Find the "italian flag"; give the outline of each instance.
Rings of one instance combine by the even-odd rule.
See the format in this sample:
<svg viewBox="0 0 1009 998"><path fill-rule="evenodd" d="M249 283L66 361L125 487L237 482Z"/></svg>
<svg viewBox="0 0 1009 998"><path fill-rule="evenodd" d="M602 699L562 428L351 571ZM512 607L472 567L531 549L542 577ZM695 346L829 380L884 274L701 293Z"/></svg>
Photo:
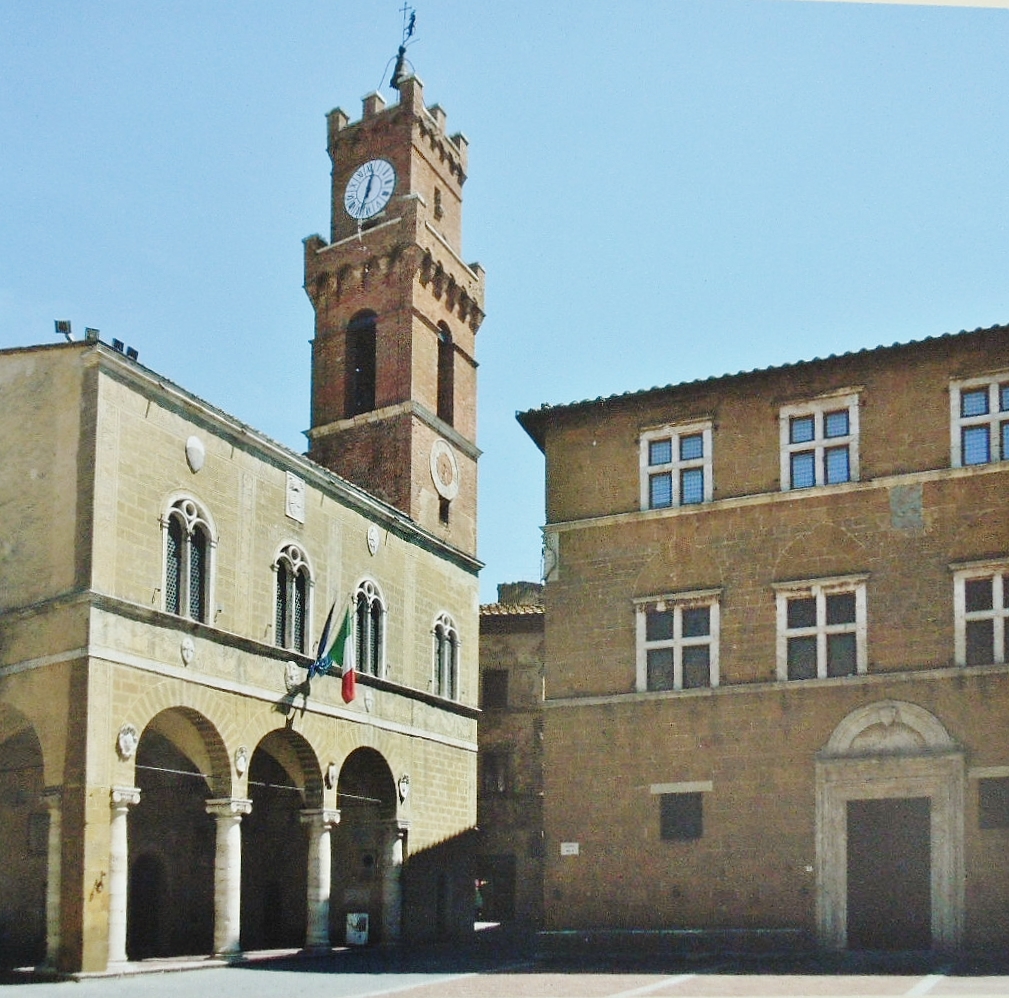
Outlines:
<svg viewBox="0 0 1009 998"><path fill-rule="evenodd" d="M330 662L340 667L342 682L342 696L345 702L349 703L355 698L356 688L356 674L355 651L354 617L348 607L339 630L336 635L327 656Z"/></svg>

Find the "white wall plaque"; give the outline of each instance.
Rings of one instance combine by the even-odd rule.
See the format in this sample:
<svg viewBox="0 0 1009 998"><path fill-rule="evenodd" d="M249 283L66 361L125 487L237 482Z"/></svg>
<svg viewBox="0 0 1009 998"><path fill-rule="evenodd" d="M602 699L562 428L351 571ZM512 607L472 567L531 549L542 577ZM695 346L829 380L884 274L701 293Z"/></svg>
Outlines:
<svg viewBox="0 0 1009 998"><path fill-rule="evenodd" d="M286 507L285 511L287 516L300 523L305 523L306 493L305 482L292 473L287 471Z"/></svg>
<svg viewBox="0 0 1009 998"><path fill-rule="evenodd" d="M560 845L560 856L575 856L579 855L579 842L562 842Z"/></svg>

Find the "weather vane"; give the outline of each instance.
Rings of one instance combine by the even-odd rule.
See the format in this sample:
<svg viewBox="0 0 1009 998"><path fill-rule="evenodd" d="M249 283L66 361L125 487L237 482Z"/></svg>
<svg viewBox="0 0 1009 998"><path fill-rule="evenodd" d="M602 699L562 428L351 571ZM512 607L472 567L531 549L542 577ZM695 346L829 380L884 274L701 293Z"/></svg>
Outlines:
<svg viewBox="0 0 1009 998"><path fill-rule="evenodd" d="M395 65L389 84L391 88L398 90L401 83L409 75L406 71L406 49L410 39L414 34L416 18L416 10L404 2L401 12L403 16L403 28L401 45L399 47Z"/></svg>

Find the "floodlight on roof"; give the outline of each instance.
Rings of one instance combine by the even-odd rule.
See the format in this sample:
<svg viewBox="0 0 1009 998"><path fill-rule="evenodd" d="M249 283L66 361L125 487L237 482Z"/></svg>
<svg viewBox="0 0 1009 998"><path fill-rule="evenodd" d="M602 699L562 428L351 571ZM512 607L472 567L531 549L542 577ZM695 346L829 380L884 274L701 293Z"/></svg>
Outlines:
<svg viewBox="0 0 1009 998"><path fill-rule="evenodd" d="M118 339L113 338L112 342L112 346L114 350L121 353L124 352L124 342Z"/></svg>
<svg viewBox="0 0 1009 998"><path fill-rule="evenodd" d="M99 342L100 336L100 330L86 326L85 331L85 341L90 344Z"/></svg>
<svg viewBox="0 0 1009 998"><path fill-rule="evenodd" d="M65 337L68 342L72 342L73 338L70 320L54 320L56 335L61 335Z"/></svg>
<svg viewBox="0 0 1009 998"><path fill-rule="evenodd" d="M126 347L126 355L128 359L135 361L138 359L138 349L131 347Z"/></svg>

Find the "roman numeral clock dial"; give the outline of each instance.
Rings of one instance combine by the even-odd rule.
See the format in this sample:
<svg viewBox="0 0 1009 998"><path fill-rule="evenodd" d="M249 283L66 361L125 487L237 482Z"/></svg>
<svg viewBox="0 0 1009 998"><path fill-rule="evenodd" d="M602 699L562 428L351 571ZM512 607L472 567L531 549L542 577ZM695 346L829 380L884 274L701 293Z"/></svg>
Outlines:
<svg viewBox="0 0 1009 998"><path fill-rule="evenodd" d="M344 196L344 207L349 216L359 221L363 221L372 218L385 208L392 196L396 183L396 173L392 164L385 159L373 159L359 166L347 183Z"/></svg>

